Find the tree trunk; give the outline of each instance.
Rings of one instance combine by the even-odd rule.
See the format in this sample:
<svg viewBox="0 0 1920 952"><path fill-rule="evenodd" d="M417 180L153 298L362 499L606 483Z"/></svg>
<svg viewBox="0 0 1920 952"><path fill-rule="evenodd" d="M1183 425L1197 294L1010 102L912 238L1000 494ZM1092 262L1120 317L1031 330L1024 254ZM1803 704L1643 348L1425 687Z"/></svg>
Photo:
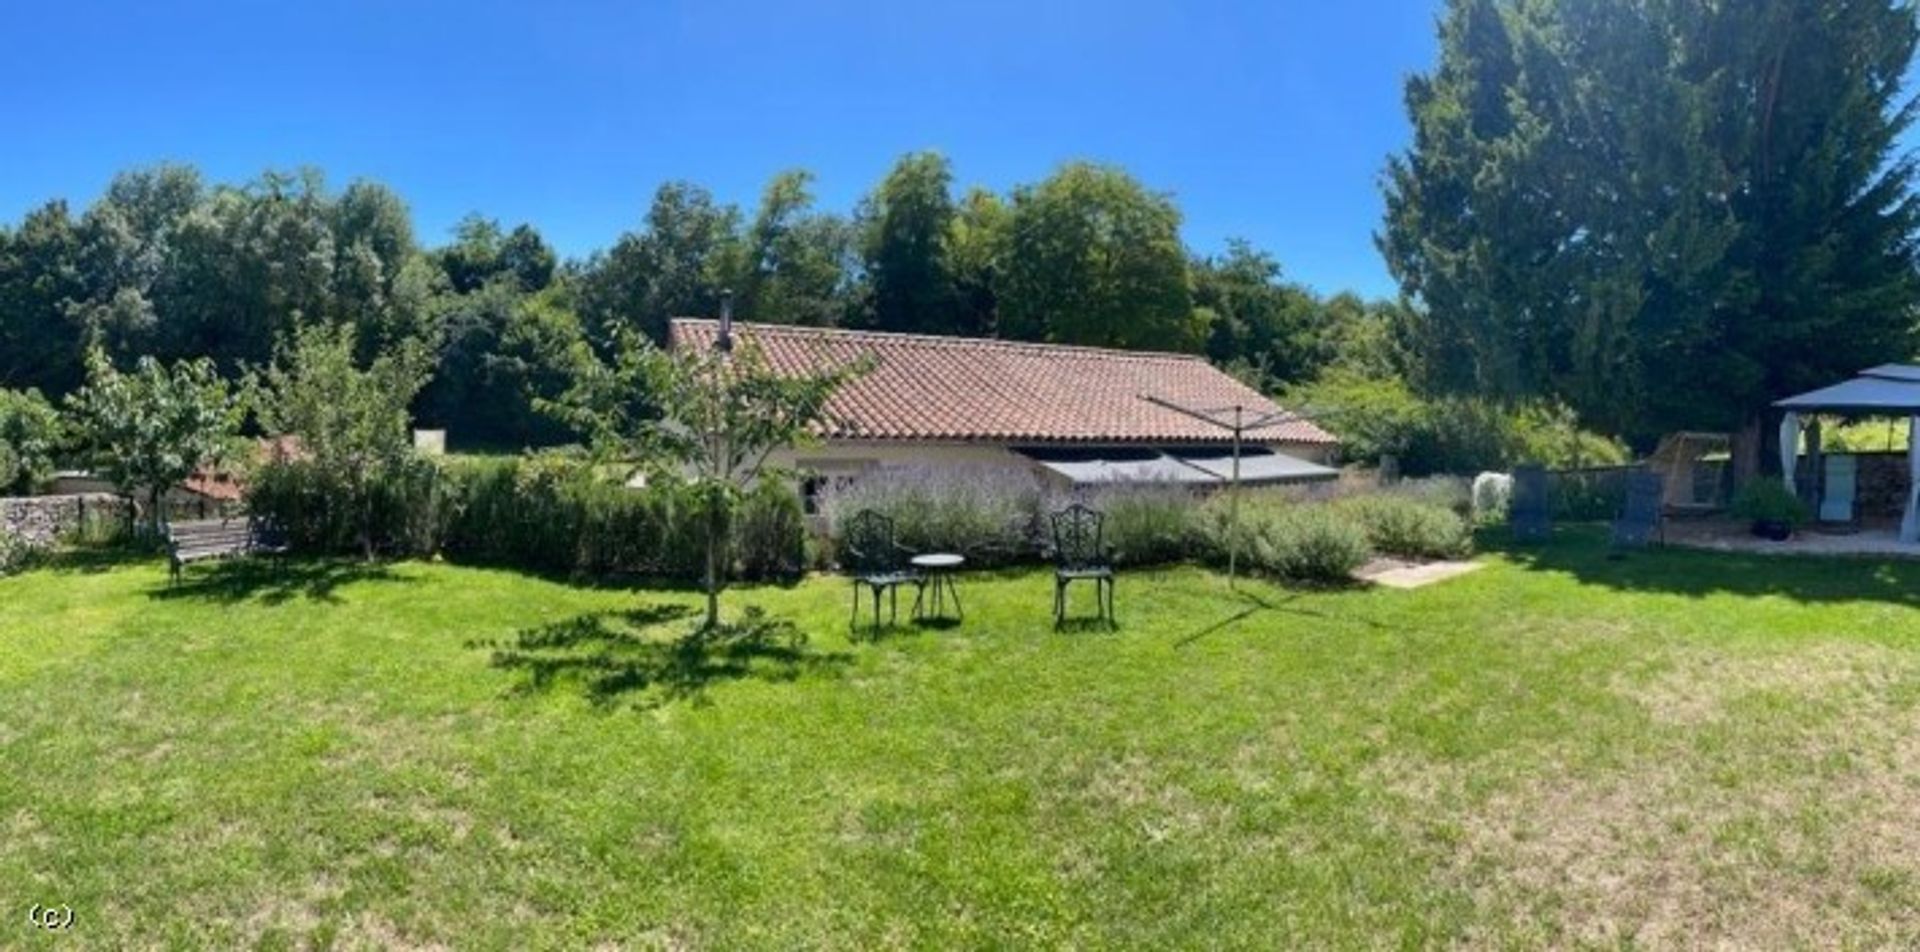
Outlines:
<svg viewBox="0 0 1920 952"><path fill-rule="evenodd" d="M1760 475L1762 463L1762 425L1759 416L1754 416L1747 419L1738 431L1731 435L1731 459L1733 471L1733 487L1736 491Z"/></svg>
<svg viewBox="0 0 1920 952"><path fill-rule="evenodd" d="M720 550L722 543L719 527L720 518L717 506L710 500L709 505L706 548L705 583L707 599L707 613L705 627L710 630L717 628L719 624L719 574Z"/></svg>
<svg viewBox="0 0 1920 952"><path fill-rule="evenodd" d="M164 522L162 508L163 489L156 487L150 487L148 491L149 511L148 516L150 535L153 539L160 539L163 534Z"/></svg>
<svg viewBox="0 0 1920 952"><path fill-rule="evenodd" d="M362 486L360 492L362 503L361 539L364 561L370 563L375 562L375 555L373 539L374 507L369 487Z"/></svg>
<svg viewBox="0 0 1920 952"><path fill-rule="evenodd" d="M375 555L372 531L372 517L370 511L364 516L361 531L361 538L363 553L363 560L367 563L375 562Z"/></svg>

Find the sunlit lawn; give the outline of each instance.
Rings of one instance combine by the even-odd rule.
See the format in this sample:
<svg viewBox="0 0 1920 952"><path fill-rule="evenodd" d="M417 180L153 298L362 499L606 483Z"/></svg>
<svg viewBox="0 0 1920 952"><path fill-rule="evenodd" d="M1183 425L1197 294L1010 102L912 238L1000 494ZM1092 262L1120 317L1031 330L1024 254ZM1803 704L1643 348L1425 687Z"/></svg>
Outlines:
<svg viewBox="0 0 1920 952"><path fill-rule="evenodd" d="M1125 945L1686 944L1914 946L1920 933L1920 565L1772 560L1662 551L1609 562L1597 536L1579 535L1426 590L1296 593L1186 569L1126 574L1119 589L1120 631L1051 630L1049 579L1038 571L965 578L965 623L849 641L844 580L730 592L730 607L761 606L811 637L674 652L657 642L687 628L691 593L569 586L518 574L429 564L197 568L172 591L158 562L81 561L0 582L0 948L33 942L23 916L33 902L73 906L67 945L564 947L615 946Z"/></svg>

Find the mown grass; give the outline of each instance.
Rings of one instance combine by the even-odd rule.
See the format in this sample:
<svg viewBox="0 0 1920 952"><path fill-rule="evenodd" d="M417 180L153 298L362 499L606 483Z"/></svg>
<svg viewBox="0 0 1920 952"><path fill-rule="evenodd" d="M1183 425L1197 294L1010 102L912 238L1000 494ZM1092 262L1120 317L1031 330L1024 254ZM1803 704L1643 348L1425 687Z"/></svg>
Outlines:
<svg viewBox="0 0 1920 952"><path fill-rule="evenodd" d="M1486 570L1424 590L1291 592L1189 569L1127 573L1120 587L1121 630L1050 629L1048 578L1026 571L967 577L964 625L849 640L843 580L730 592L730 606L757 605L805 633L670 648L692 593L576 587L505 572L426 564L199 568L172 590L158 562L68 561L0 584L0 945L448 947L1010 945L1914 945L1920 931L1920 565L1783 560L1661 551L1610 562L1598 535L1575 534L1538 550L1492 554ZM23 920L32 902L72 905L77 920L65 936L38 940Z"/></svg>

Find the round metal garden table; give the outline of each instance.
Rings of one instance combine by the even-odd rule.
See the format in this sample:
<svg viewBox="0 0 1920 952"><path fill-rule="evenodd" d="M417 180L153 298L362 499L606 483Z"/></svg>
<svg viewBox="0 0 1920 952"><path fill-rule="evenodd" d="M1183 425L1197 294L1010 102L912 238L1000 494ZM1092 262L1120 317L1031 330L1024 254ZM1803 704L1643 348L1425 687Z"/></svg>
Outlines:
<svg viewBox="0 0 1920 952"><path fill-rule="evenodd" d="M930 553L911 557L910 564L926 574L931 590L930 604L924 604L928 593L924 592L916 600L914 615L915 619L945 620L946 603L950 598L955 613L952 620L963 620L964 614L954 577L964 564L964 557L956 553Z"/></svg>

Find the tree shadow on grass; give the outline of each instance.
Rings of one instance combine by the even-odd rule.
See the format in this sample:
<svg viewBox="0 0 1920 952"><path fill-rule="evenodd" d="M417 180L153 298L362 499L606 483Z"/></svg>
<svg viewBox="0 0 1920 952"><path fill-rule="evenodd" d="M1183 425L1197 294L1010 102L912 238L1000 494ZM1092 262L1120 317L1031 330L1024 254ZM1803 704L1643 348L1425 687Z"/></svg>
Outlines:
<svg viewBox="0 0 1920 952"><path fill-rule="evenodd" d="M169 582L151 591L149 596L158 600L199 599L231 605L256 599L270 606L298 599L326 602L339 602L338 588L363 582L405 582L385 564L343 560L279 560L267 558L244 558L186 567L179 582Z"/></svg>
<svg viewBox="0 0 1920 952"><path fill-rule="evenodd" d="M163 550L155 547L126 544L105 546L90 546L61 549L46 554L32 564L32 569L59 574L92 575L150 562L163 555Z"/></svg>
<svg viewBox="0 0 1920 952"><path fill-rule="evenodd" d="M1376 629L1388 627L1376 620L1351 614L1333 614L1294 605L1303 593L1295 591L1276 601L1240 585L1232 590L1231 598L1241 604L1228 614L1183 637L1173 645L1177 648L1184 648L1211 635L1262 614L1287 614L1311 619L1322 622L1359 624ZM1326 586L1317 591L1360 591L1360 585L1347 586Z"/></svg>
<svg viewBox="0 0 1920 952"><path fill-rule="evenodd" d="M1484 531L1479 539L1483 550L1498 553L1528 571L1564 574L1584 583L1624 591L1671 594L1695 598L1718 594L1755 597L1776 596L1803 603L1879 602L1920 607L1920 561L1868 556L1787 555L1713 551L1676 547L1656 547L1619 552L1610 545L1605 526L1557 526L1549 540L1533 543L1515 542L1507 532Z"/></svg>
<svg viewBox="0 0 1920 952"><path fill-rule="evenodd" d="M805 674L837 671L851 663L851 655L810 651L804 633L790 621L774 619L757 607L748 607L740 620L711 629L700 626L679 630L659 630L696 614L690 606L661 603L628 610L586 613L557 622L524 629L505 641L477 641L470 646L492 650L492 666L523 675L514 693L530 694L578 688L595 704L610 705L629 699L637 708L652 709L677 701L707 702L706 689L717 683L750 679L774 682L794 681Z"/></svg>

